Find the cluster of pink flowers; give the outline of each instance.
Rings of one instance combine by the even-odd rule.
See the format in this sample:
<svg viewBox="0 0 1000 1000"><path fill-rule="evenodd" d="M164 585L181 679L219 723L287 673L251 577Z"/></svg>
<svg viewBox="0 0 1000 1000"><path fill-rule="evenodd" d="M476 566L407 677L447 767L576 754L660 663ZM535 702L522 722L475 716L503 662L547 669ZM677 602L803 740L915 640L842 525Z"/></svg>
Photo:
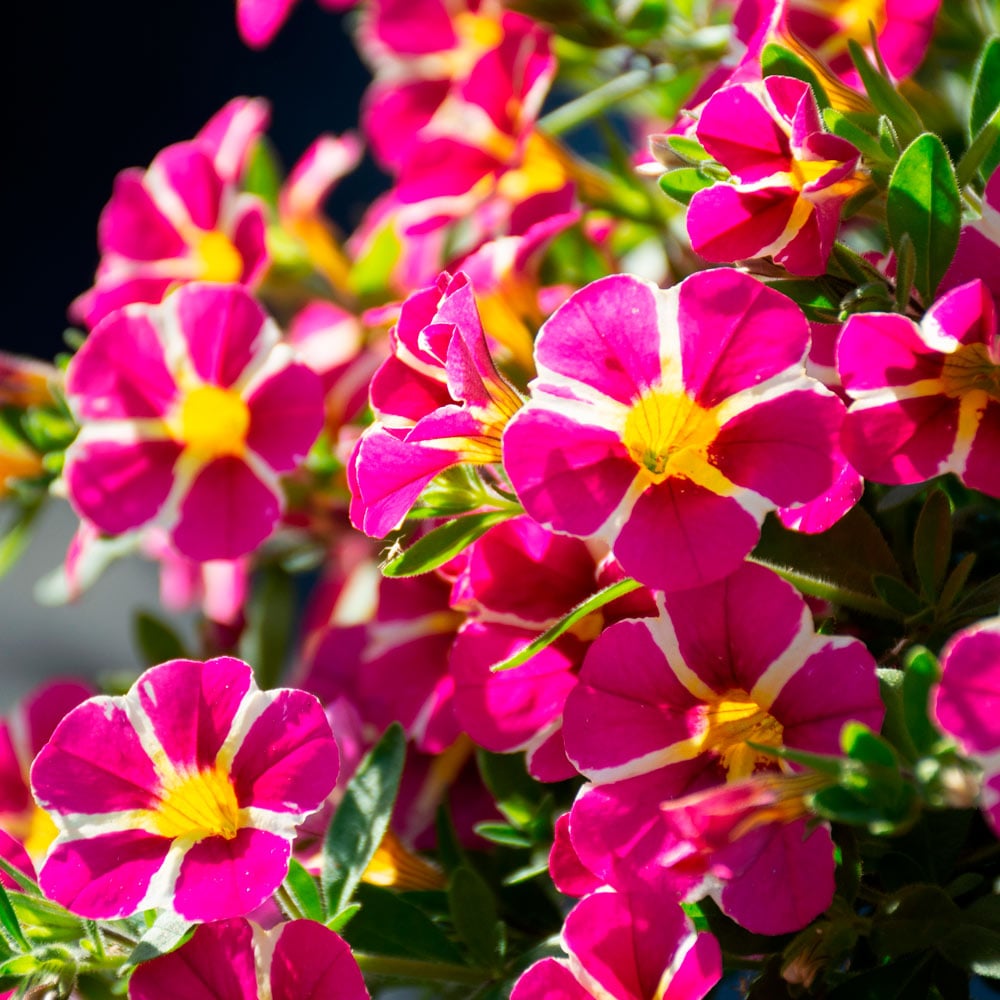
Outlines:
<svg viewBox="0 0 1000 1000"><path fill-rule="evenodd" d="M70 681L41 688L0 727L0 881L5 888L0 990L19 968L30 987L116 971L137 998L366 998L361 966L376 976L488 984L517 1000L697 1000L745 965L822 995L925 947L964 973L995 975L997 960L915 931L912 949L895 920L922 917L878 836L905 833L949 807L981 807L953 847L967 868L991 857L1000 820L1000 591L995 537L1000 526L1000 156L989 143L1000 45L987 43L977 78L947 78L975 93L969 147L957 166L899 88L932 46L938 3L740 0L699 23L656 5L504 3L499 0L320 0L352 15L358 47L374 73L355 134L319 136L270 199L247 190L270 114L262 99L235 98L196 135L119 176L99 224L96 282L70 308L87 333L62 372L0 355L2 411L47 416L48 437L0 421L0 496L64 495L81 521L56 590L77 597L115 554L136 550L160 563L166 607L202 603L198 653L157 663L110 694ZM648 134L656 162L616 172L588 163L560 134L611 108ZM325 195L360 159L363 141L392 182L346 237L322 214ZM966 882L920 857L920 892L946 898L956 921L997 937L984 874ZM85 922L98 944L66 944L66 961L18 938L36 894ZM238 0L238 26L248 45L265 47L295 6L288 0ZM273 581L321 567L296 634ZM517 884L547 878L549 916L518 912ZM552 84L586 91L544 115ZM592 77L626 50L631 53L617 81ZM135 950L105 965L104 935ZM470 861L499 844L519 858ZM629 100L654 95L659 121Z"/></svg>

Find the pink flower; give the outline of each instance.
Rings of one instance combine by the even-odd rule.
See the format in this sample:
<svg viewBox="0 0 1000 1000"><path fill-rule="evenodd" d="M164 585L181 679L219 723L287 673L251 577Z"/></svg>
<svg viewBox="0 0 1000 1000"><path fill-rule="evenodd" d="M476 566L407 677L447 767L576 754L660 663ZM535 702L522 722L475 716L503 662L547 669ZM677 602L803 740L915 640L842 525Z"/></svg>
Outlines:
<svg viewBox="0 0 1000 1000"><path fill-rule="evenodd" d="M981 217L964 225L961 230L956 253L938 289L940 294L976 278L982 279L991 292L996 307L1000 310L1000 170L996 170L990 178L984 192Z"/></svg>
<svg viewBox="0 0 1000 1000"><path fill-rule="evenodd" d="M864 477L888 484L918 483L951 471L970 487L1000 498L1000 339L992 296L983 281L975 280L946 293L929 308L919 324L899 314L870 313L854 315L845 324L838 347L838 363L844 388L854 401L844 422L842 444L847 457Z"/></svg>
<svg viewBox="0 0 1000 1000"><path fill-rule="evenodd" d="M237 28L242 39L250 48L261 49L269 45L284 24L298 0L236 0L236 12ZM347 10L356 4L359 0L318 0L321 6L331 11L337 12Z"/></svg>
<svg viewBox="0 0 1000 1000"><path fill-rule="evenodd" d="M747 564L728 578L706 586L665 594L660 618L615 623L591 647L564 710L564 737L568 756L596 786L577 799L569 823L574 846L586 866L616 888L658 881L685 895L704 894L706 870L678 864L684 846L664 821L659 805L688 794L779 768L750 743L837 754L842 725L855 719L877 730L883 714L873 658L858 640L816 635L805 600L790 586L762 567ZM830 837L819 829L805 842L801 820L757 840L729 874L735 881L721 892L720 905L744 925L768 934L796 929L825 908L833 891ZM791 871L799 861L812 873L807 901L775 898L769 906L747 906L747 875L751 885L782 858Z"/></svg>
<svg viewBox="0 0 1000 1000"><path fill-rule="evenodd" d="M183 287L157 306L133 305L104 319L68 366L66 396L82 430L67 452L65 478L70 500L77 512L105 532L115 535L155 521L167 528L177 551L194 560L234 559L252 551L271 534L285 505L277 475L293 471L308 452L323 423L323 404L319 377L294 358L276 326L242 287L195 283Z"/></svg>
<svg viewBox="0 0 1000 1000"><path fill-rule="evenodd" d="M824 131L813 94L807 83L787 77L769 77L760 84L743 84L723 88L707 101L695 131L704 148L734 175L735 183L719 183L695 193L688 209L687 226L693 249L706 260L726 263L758 256L771 256L795 275L822 275L836 237L843 203L868 182L858 172L859 152L850 142Z"/></svg>
<svg viewBox="0 0 1000 1000"><path fill-rule="evenodd" d="M350 460L351 521L368 535L380 538L398 525L432 477L456 463L489 464L500 460L500 437L504 426L521 404L521 398L496 369L489 352L470 283L463 273L441 276L438 285L417 291L405 302L392 335L392 356L378 369L371 382L371 403L378 421L362 435Z"/></svg>
<svg viewBox="0 0 1000 1000"><path fill-rule="evenodd" d="M562 945L569 955L568 961L547 957L529 968L520 978L512 991L511 1000L588 1000L593 997L608 1000L701 1000L721 978L722 962L719 944L710 934L695 932L677 902L648 893L596 892L581 900L565 919Z"/></svg>
<svg viewBox="0 0 1000 1000"><path fill-rule="evenodd" d="M102 213L97 236L102 257L94 287L79 297L71 307L71 318L92 328L112 311L134 302L158 303L177 283L207 281L256 285L267 266L264 207L258 198L238 191L238 183L250 147L267 123L268 109L264 101L236 98L215 115L194 140L167 147L156 156L147 170L129 169L118 174L112 197Z"/></svg>
<svg viewBox="0 0 1000 1000"><path fill-rule="evenodd" d="M267 931L239 917L200 926L189 941L173 952L140 964L129 981L129 996L135 1000L174 1000L181 995L187 1000L256 1000L262 996L274 1000L367 1000L369 995L359 968L344 940L321 924L308 920L293 920Z"/></svg>
<svg viewBox="0 0 1000 1000"><path fill-rule="evenodd" d="M1000 836L1000 618L992 618L980 622L956 634L942 650L940 683L933 696L931 708L938 725L956 740L962 751L982 765L984 782L981 795L981 804L992 827Z"/></svg>
<svg viewBox="0 0 1000 1000"><path fill-rule="evenodd" d="M97 919L119 917L152 907L172 909L188 920L205 921L243 915L260 905L284 879L297 826L321 805L334 786L338 767L338 749L325 716L314 696L296 690L259 691L247 664L227 656L204 662L173 660L146 671L124 697L94 697L66 715L36 759L31 772L32 792L60 830L41 867L40 882L45 894L78 914Z"/></svg>
<svg viewBox="0 0 1000 1000"><path fill-rule="evenodd" d="M538 371L530 402L510 422L504 436L504 466L528 514L553 531L606 540L626 573L655 589L675 589L715 580L736 569L759 538L759 525L768 510L808 502L830 488L839 469L834 446L843 416L842 402L803 373L809 330L800 312L789 300L739 272L721 269L697 273L665 292L635 277L618 275L596 281L571 297L543 326L535 346Z"/></svg>

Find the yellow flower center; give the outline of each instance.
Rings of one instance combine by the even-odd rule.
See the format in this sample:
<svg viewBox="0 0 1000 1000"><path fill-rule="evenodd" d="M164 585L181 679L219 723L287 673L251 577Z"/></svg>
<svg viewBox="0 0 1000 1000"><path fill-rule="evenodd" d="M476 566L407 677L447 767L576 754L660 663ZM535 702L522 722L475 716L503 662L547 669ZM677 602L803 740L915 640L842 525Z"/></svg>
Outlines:
<svg viewBox="0 0 1000 1000"><path fill-rule="evenodd" d="M168 838L190 838L200 839L212 836L220 836L228 840L235 838L239 829L239 807L231 780L226 773L217 767L179 776L175 781L167 783L160 794L161 801L154 814L154 823L157 833Z"/></svg>
<svg viewBox="0 0 1000 1000"><path fill-rule="evenodd" d="M497 19L483 16L467 11L456 13L453 19L453 26L459 40L459 45L469 47L478 52L484 52L499 45L503 39L503 28Z"/></svg>
<svg viewBox="0 0 1000 1000"><path fill-rule="evenodd" d="M978 343L963 346L946 358L941 377L945 394L953 398L963 396L972 391L982 391L995 400L1000 401L1000 365L993 361L985 344Z"/></svg>
<svg viewBox="0 0 1000 1000"><path fill-rule="evenodd" d="M501 197L514 201L522 201L537 193L560 190L567 182L568 177L566 169L549 142L537 132L532 132L526 141L520 166L504 172L498 181L498 190Z"/></svg>
<svg viewBox="0 0 1000 1000"><path fill-rule="evenodd" d="M249 409L243 399L234 391L211 385L204 385L194 389L185 396L181 407L179 437L189 451L204 461L226 456L242 456L250 421Z"/></svg>
<svg viewBox="0 0 1000 1000"><path fill-rule="evenodd" d="M622 439L630 455L652 482L659 484L671 477L680 476L702 480L705 467L709 465L708 451L719 433L719 425L713 412L705 409L684 393L667 392L660 389L645 390L634 404L626 419Z"/></svg>
<svg viewBox="0 0 1000 1000"><path fill-rule="evenodd" d="M748 742L777 747L782 745L783 726L744 691L736 689L728 691L717 700L704 708L704 726L700 738L701 750L716 752L727 771L727 780L734 781L749 777L761 766L773 765L773 759L749 746Z"/></svg>
<svg viewBox="0 0 1000 1000"><path fill-rule="evenodd" d="M199 240L195 249L199 264L199 276L201 280L224 283L237 283L243 274L244 265L242 256L227 235L217 230L205 232Z"/></svg>

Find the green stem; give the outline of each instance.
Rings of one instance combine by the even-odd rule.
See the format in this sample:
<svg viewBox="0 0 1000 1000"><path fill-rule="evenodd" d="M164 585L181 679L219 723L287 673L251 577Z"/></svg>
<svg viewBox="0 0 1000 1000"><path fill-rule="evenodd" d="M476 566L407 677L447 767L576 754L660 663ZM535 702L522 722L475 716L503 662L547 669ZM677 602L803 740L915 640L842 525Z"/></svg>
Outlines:
<svg viewBox="0 0 1000 1000"><path fill-rule="evenodd" d="M282 883L275 892L275 897L278 902L280 907L291 920L302 919L306 916L302 911L294 896L285 883Z"/></svg>
<svg viewBox="0 0 1000 1000"><path fill-rule="evenodd" d="M550 136L557 136L572 130L600 115L617 104L641 93L652 85L672 79L676 76L676 67L668 63L661 63L656 65L630 70L557 108L539 120L539 127Z"/></svg>
<svg viewBox="0 0 1000 1000"><path fill-rule="evenodd" d="M485 970L448 963L434 962L387 956L378 956L355 952L354 957L362 971L369 974L421 981L435 981L474 984L480 984L491 979L490 974Z"/></svg>
<svg viewBox="0 0 1000 1000"><path fill-rule="evenodd" d="M903 622L903 616L888 606L877 597L854 590L848 590L833 583L768 561L748 556L748 561L766 567L796 587L801 593L877 617L898 622Z"/></svg>

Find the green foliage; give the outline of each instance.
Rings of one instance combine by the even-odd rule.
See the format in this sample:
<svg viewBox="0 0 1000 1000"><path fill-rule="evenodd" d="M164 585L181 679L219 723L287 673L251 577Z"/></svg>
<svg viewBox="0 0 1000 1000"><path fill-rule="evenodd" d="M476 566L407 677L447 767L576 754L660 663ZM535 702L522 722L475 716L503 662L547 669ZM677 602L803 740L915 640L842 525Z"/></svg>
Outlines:
<svg viewBox="0 0 1000 1000"><path fill-rule="evenodd" d="M400 554L391 556L381 566L384 576L394 578L412 577L432 571L455 557L492 527L514 516L515 510L492 510L484 512L457 517L427 532Z"/></svg>
<svg viewBox="0 0 1000 1000"><path fill-rule="evenodd" d="M133 623L133 636L144 666L148 667L178 658L186 658L190 656L182 640L171 626L154 614L141 610L135 612Z"/></svg>
<svg viewBox="0 0 1000 1000"><path fill-rule="evenodd" d="M240 656L253 666L256 680L262 690L273 687L278 683L293 645L293 633L297 622L295 593L293 580L285 570L277 566L268 566L258 571L246 610L247 623L240 640Z"/></svg>
<svg viewBox="0 0 1000 1000"><path fill-rule="evenodd" d="M818 106L822 110L828 108L830 104L829 99L820 81L811 67L792 51L778 44L772 42L765 45L761 54L762 75L765 77L778 76L792 77L808 84L812 90Z"/></svg>
<svg viewBox="0 0 1000 1000"><path fill-rule="evenodd" d="M712 174L700 167L685 167L669 171L661 176L658 182L661 189L670 197L684 205L688 205L696 192L712 185L718 181Z"/></svg>

